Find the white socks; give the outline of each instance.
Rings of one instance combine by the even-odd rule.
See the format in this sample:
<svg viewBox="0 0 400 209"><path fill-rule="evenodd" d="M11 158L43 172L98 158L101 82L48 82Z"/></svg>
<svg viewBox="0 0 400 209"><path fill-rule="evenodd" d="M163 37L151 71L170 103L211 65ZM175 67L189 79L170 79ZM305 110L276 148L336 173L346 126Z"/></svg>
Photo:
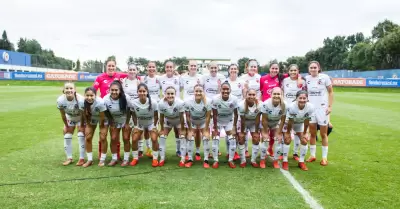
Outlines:
<svg viewBox="0 0 400 209"><path fill-rule="evenodd" d="M229 156L228 161L231 162L233 161L233 158L235 154L236 148L236 142L235 137L234 139L232 135L228 135L227 138L228 136L229 146Z"/></svg>
<svg viewBox="0 0 400 209"><path fill-rule="evenodd" d="M72 159L72 134L67 133L67 134L64 135L64 147L67 158L68 159Z"/></svg>
<svg viewBox="0 0 400 209"><path fill-rule="evenodd" d="M293 154L297 154L298 155L299 148L300 144L300 139L295 133L294 137L294 141Z"/></svg>
<svg viewBox="0 0 400 209"><path fill-rule="evenodd" d="M241 160L241 164L242 163L246 162L245 151L245 146L244 144L242 145L239 144L238 146L239 150L239 155Z"/></svg>
<svg viewBox="0 0 400 209"><path fill-rule="evenodd" d="M326 159L327 161L328 151L328 146L322 146L322 159Z"/></svg>
<svg viewBox="0 0 400 209"><path fill-rule="evenodd" d="M83 132L78 132L77 134L79 146L80 159L84 159L85 157L85 136Z"/></svg>
<svg viewBox="0 0 400 209"><path fill-rule="evenodd" d="M181 139L180 137L180 146L181 158L181 162L185 162L186 152L187 151L186 148L186 143L187 145L186 140L183 136Z"/></svg>
<svg viewBox="0 0 400 209"><path fill-rule="evenodd" d="M261 153L260 158L261 160L265 160L265 158L267 154L267 142L260 142L261 146Z"/></svg>
<svg viewBox="0 0 400 209"><path fill-rule="evenodd" d="M288 162L288 153L290 148L290 144L288 145L284 144L283 147L283 162Z"/></svg>
<svg viewBox="0 0 400 209"><path fill-rule="evenodd" d="M301 145L300 143L300 153L299 162L304 162L304 159L307 153L308 149L308 145Z"/></svg>
<svg viewBox="0 0 400 209"><path fill-rule="evenodd" d="M310 153L311 157L315 157L316 155L316 145L310 145Z"/></svg>
<svg viewBox="0 0 400 209"><path fill-rule="evenodd" d="M139 139L138 144L138 150L142 152L143 152L144 148L143 143L144 140L143 139Z"/></svg>
<svg viewBox="0 0 400 209"><path fill-rule="evenodd" d="M256 162L256 159L259 153L259 145L257 145L253 144L252 149L251 163L252 162ZM266 153L266 148L265 151Z"/></svg>
<svg viewBox="0 0 400 209"><path fill-rule="evenodd" d="M139 151L132 151L133 159L134 159L138 160L139 159L138 152Z"/></svg>
<svg viewBox="0 0 400 209"><path fill-rule="evenodd" d="M129 161L129 157L130 153L128 152L124 152L124 161Z"/></svg>
<svg viewBox="0 0 400 209"><path fill-rule="evenodd" d="M150 149L152 149L152 143L150 139L146 139L145 142L146 140L146 147Z"/></svg>
<svg viewBox="0 0 400 209"><path fill-rule="evenodd" d="M176 138L176 152L180 151L180 146L181 146L180 142L181 142L179 138Z"/></svg>
<svg viewBox="0 0 400 209"><path fill-rule="evenodd" d="M187 140L187 147L186 147L188 155L189 161L193 161L193 151L194 145L195 143L193 135L192 138Z"/></svg>
<svg viewBox="0 0 400 209"><path fill-rule="evenodd" d="M204 161L208 161L208 159L210 151L209 140L205 137L203 137L203 141L204 157Z"/></svg>
<svg viewBox="0 0 400 209"><path fill-rule="evenodd" d="M212 149L213 157L215 162L218 162L218 158L219 142L219 137L217 136L213 138L212 143Z"/></svg>
<svg viewBox="0 0 400 209"><path fill-rule="evenodd" d="M159 149L160 159L161 161L165 160L165 154L166 142L166 138L163 134L161 137L160 135L159 142ZM178 142L177 143L178 145Z"/></svg>
<svg viewBox="0 0 400 209"><path fill-rule="evenodd" d="M87 157L88 161L93 161L93 156L92 151L91 153L87 153Z"/></svg>

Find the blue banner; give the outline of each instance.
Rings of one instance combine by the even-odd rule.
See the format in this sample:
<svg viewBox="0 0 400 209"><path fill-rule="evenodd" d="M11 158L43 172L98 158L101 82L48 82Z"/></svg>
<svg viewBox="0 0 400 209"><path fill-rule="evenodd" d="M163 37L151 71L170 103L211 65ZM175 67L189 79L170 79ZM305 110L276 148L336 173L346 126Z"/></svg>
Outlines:
<svg viewBox="0 0 400 209"><path fill-rule="evenodd" d="M366 86L369 87L400 87L400 79L366 79Z"/></svg>
<svg viewBox="0 0 400 209"><path fill-rule="evenodd" d="M11 76L13 80L45 80L45 73L43 72L12 72L12 76Z"/></svg>
<svg viewBox="0 0 400 209"><path fill-rule="evenodd" d="M78 73L78 81L95 81L96 77L101 74L97 73Z"/></svg>
<svg viewBox="0 0 400 209"><path fill-rule="evenodd" d="M11 73L9 72L0 72L0 80L8 80L12 78Z"/></svg>

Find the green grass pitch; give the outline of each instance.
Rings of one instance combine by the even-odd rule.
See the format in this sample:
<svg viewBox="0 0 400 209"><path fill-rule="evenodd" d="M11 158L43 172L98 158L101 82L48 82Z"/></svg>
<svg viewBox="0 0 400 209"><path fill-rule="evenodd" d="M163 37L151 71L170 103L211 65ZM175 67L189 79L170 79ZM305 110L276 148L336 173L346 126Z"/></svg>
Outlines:
<svg viewBox="0 0 400 209"><path fill-rule="evenodd" d="M164 167L152 168L150 159L143 157L137 167L97 167L97 144L98 136L93 137L95 165L85 169L74 165L63 167L62 163L65 158L62 131L63 124L56 106L56 99L61 94L62 82L32 82L0 81L0 191L0 208L189 208L309 208L301 196L286 179L278 169L274 170L269 162L267 169L255 169L251 167L230 169L225 162L225 143L221 140L222 162L219 169L203 169L200 162L196 162L192 168L181 168L177 166L179 160L175 155L175 142L172 132L167 141L167 162ZM329 152L329 164L326 168L319 165L319 160L314 163L308 163L309 171L305 172L298 169L294 161L289 158L290 172L299 183L325 208L400 208L399 198L400 192L400 154L398 150L400 146L400 90L374 89L353 89L335 88L335 101L331 118L334 125L334 132L330 135ZM74 161L78 159L78 144L75 132L73 140ZM77 83L78 91L83 95L83 89L92 83ZM317 159L321 156L320 142L317 142ZM111 158L110 152L107 161Z"/></svg>

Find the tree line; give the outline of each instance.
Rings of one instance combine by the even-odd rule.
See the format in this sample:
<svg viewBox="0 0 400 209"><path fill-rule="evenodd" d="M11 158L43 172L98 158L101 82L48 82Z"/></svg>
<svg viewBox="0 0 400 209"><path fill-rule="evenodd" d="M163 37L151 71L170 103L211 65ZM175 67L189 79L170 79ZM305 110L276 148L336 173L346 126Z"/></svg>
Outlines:
<svg viewBox="0 0 400 209"><path fill-rule="evenodd" d="M322 46L316 49L308 51L305 55L299 56L292 56L284 60L273 59L267 63L260 64L259 69L259 73L267 73L271 63L278 63L281 69L285 69L291 64L298 64L301 72L307 72L307 66L309 61L315 60L319 61L324 70L331 70L344 69L362 71L388 69L400 69L400 26L392 21L386 19L377 24L371 31L371 36L366 36L360 32L346 36L342 36L328 37L323 40ZM0 49L22 52L28 53L32 55L32 66L81 71L99 73L103 71L106 60L87 60L82 63L78 60L74 61L60 57L57 57L51 49L43 49L39 42L34 39L20 38L15 48L14 44L9 41L6 31L4 31L0 40ZM178 71L184 71L189 60L185 57L173 57L167 60L172 60L178 67ZM135 57L130 56L126 61L127 64L134 63L139 65L146 66L149 60L142 57ZM250 59L247 57L242 57L237 61L241 74L244 70L245 63ZM162 61L156 61L157 68L160 72L164 72L163 66L166 60ZM115 59L115 56L110 56Z"/></svg>

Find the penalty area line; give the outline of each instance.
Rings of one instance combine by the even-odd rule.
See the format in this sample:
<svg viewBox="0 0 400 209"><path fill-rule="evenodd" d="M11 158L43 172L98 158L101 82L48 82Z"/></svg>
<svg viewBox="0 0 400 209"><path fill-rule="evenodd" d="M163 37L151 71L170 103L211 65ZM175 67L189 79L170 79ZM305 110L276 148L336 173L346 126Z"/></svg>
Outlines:
<svg viewBox="0 0 400 209"><path fill-rule="evenodd" d="M323 209L322 205L321 205L312 197L308 191L304 189L296 179L291 175L289 171L283 170L285 169L280 168L280 170L283 175L291 184L302 196L306 203L313 209Z"/></svg>

